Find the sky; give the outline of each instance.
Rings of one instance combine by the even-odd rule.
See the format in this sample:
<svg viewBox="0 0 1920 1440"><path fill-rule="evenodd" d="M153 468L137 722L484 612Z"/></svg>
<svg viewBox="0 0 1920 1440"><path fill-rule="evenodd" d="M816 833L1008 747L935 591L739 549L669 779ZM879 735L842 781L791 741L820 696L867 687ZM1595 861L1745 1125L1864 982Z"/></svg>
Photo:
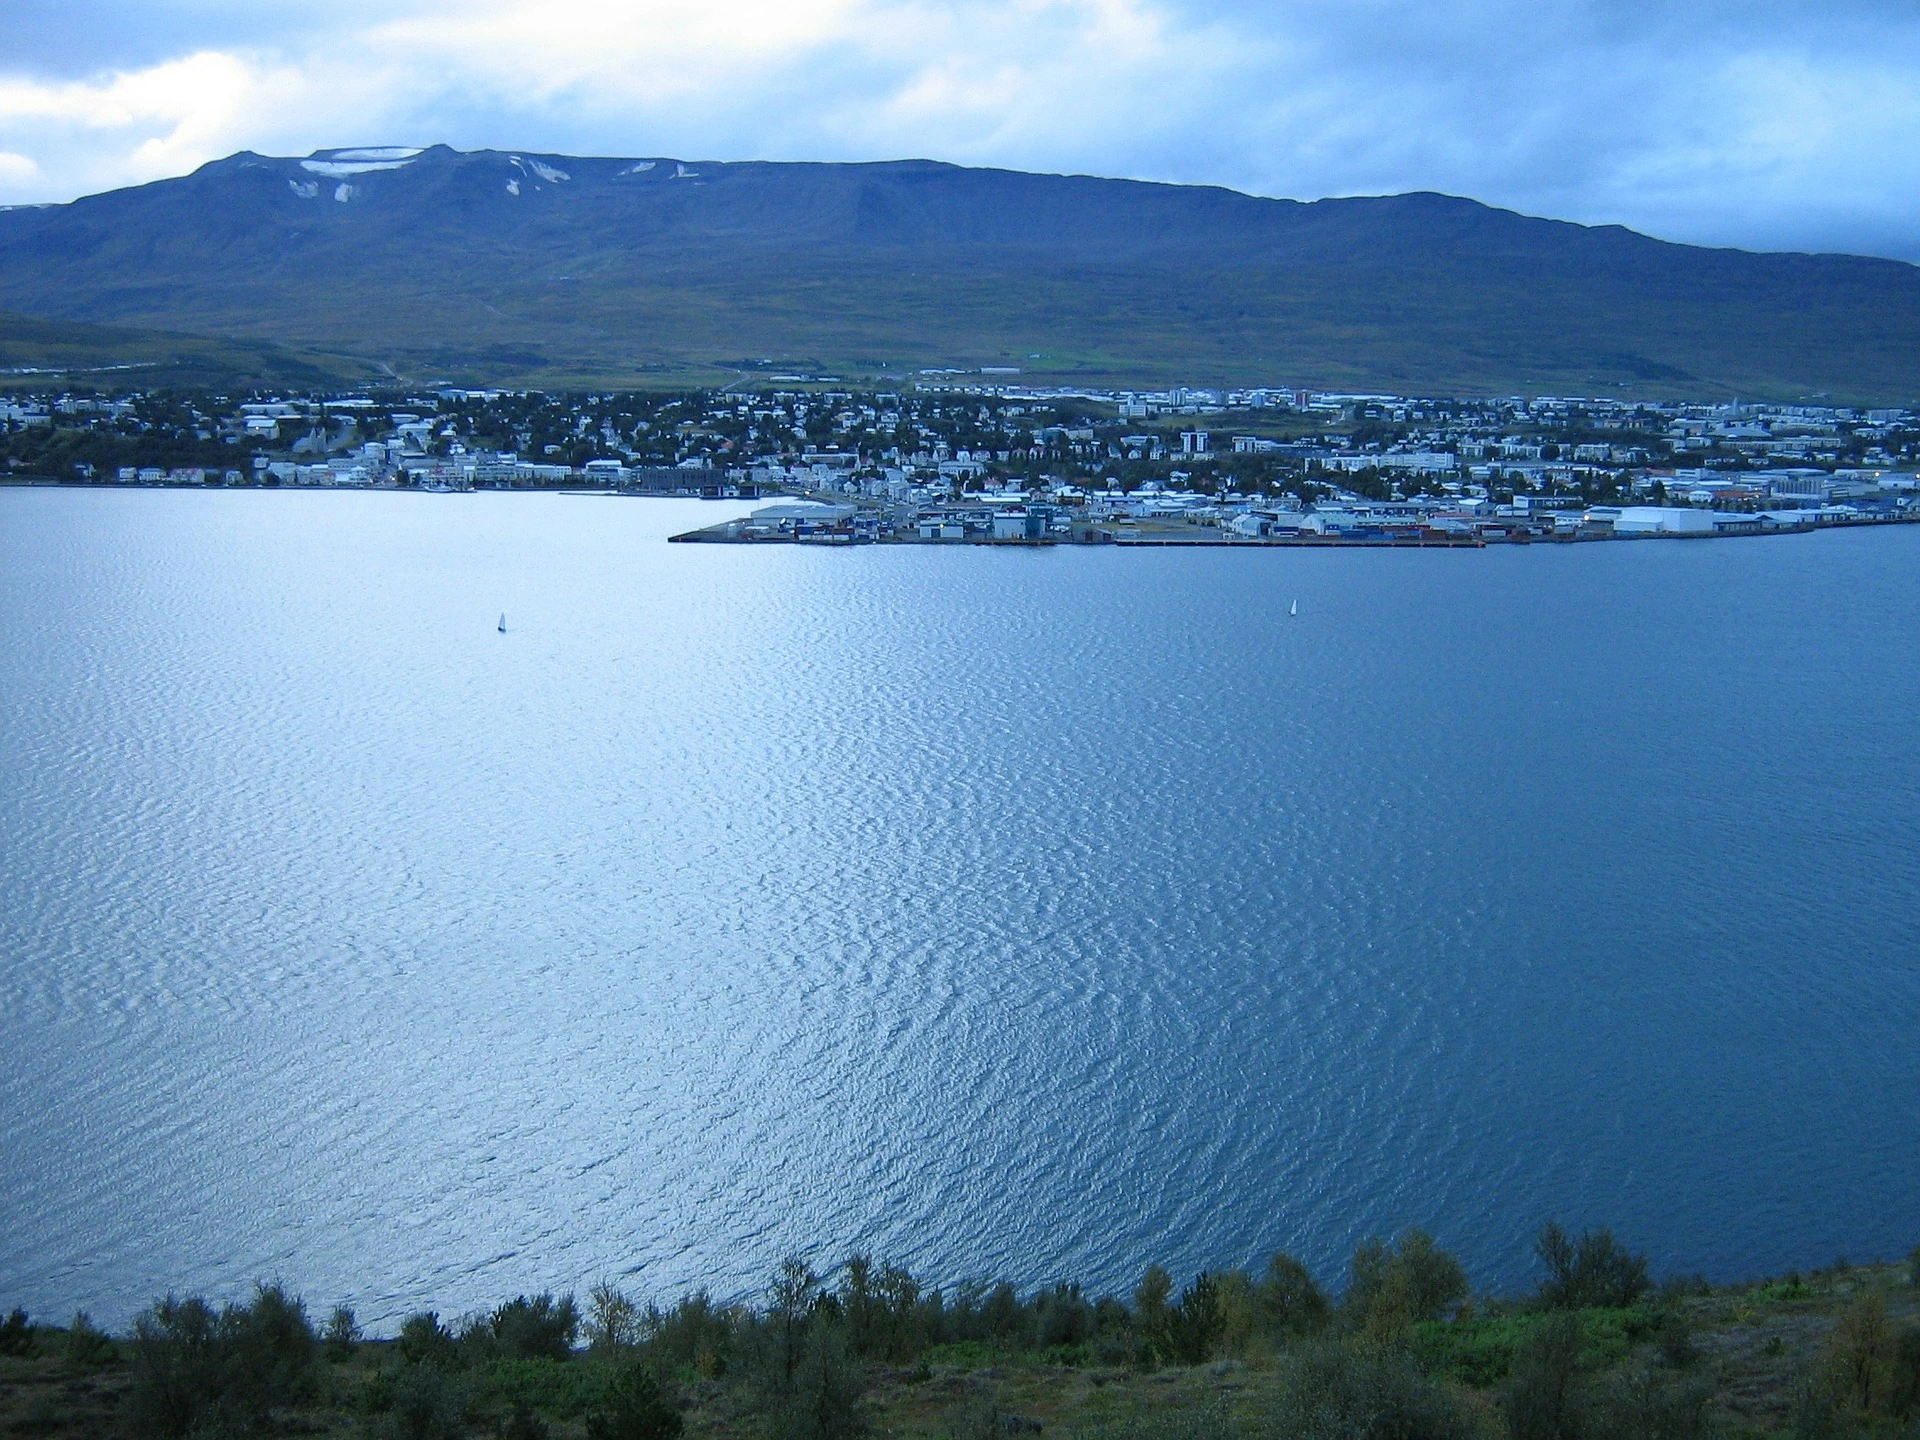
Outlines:
<svg viewBox="0 0 1920 1440"><path fill-rule="evenodd" d="M1920 261L1920 0L996 0L58 0L0 0L0 204L53 201L178 174L241 148L288 156L341 146L427 145L714 160L856 160L906 158L1207 184L1296 199L1436 189L1543 216L1630 226L1668 239L1760 249L1844 250Z"/></svg>

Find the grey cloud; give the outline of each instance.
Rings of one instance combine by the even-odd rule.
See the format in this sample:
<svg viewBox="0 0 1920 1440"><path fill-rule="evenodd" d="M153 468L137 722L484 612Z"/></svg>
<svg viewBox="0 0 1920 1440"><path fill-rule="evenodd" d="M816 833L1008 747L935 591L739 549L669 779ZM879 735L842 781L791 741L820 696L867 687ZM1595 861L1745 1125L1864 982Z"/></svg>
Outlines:
<svg viewBox="0 0 1920 1440"><path fill-rule="evenodd" d="M1298 198L1430 188L1586 222L1621 222L1675 239L1756 247L1846 248L1920 259L1920 16L1909 2L1761 0L1467 0L1447 5L1396 0L1244 0L1236 5L1110 0L1106 8L1063 1L1018 13L990 0L874 0L875 34L837 32L660 102L646 74L574 80L552 92L517 82L509 65L475 83L428 62L395 72L389 91L353 115L351 135L327 111L262 133L235 133L233 148L310 147L391 139L610 153L678 153L705 158L880 158L900 155L1210 183ZM242 49L303 68L363 42L368 28L409 6L243 7L231 0L166 0L144 6L75 0L87 23L59 28L110 33L133 65L213 46ZM16 73L70 75L84 52L30 24L11 61ZM1129 18L1159 37L1162 53L1134 58L1103 47ZM60 186L59 159L49 141L37 157L50 187ZM429 10L455 26L460 12L436 4ZM0 149L23 149L0 121ZM634 4L632 25L646 26L648 6Z"/></svg>

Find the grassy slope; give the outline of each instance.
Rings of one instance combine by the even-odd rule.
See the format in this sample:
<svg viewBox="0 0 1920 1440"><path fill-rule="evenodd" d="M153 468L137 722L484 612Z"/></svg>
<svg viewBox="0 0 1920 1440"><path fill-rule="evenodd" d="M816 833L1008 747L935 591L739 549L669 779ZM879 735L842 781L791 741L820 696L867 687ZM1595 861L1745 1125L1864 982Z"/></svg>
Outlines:
<svg viewBox="0 0 1920 1440"><path fill-rule="evenodd" d="M132 386L169 387L272 385L321 386L369 377L373 373L368 365L339 356L295 353L275 343L50 320L0 313L0 387L34 389L53 384L74 384L111 389Z"/></svg>
<svg viewBox="0 0 1920 1440"><path fill-rule="evenodd" d="M1279 1386L1272 1356L1258 1354L1201 1367L1148 1372L1054 1366L1029 1355L1001 1355L969 1345L933 1351L924 1368L872 1370L867 1405L876 1436L944 1438L975 1427L983 1413L1036 1419L1047 1434L1094 1435L1138 1423L1208 1414L1223 1419L1232 1432L1257 1437ZM1883 1266L1817 1274L1797 1288L1777 1281L1725 1288L1681 1302L1694 1324L1699 1357L1690 1372L1711 1384L1722 1429L1733 1438L1788 1434L1794 1389L1818 1355L1841 1307L1868 1287L1886 1292L1896 1324L1920 1320L1920 1296L1906 1281L1905 1267ZM58 1333L42 1331L37 1357L0 1359L0 1435L109 1436L120 1433L116 1418L129 1380L124 1361L86 1366L64 1359ZM1500 1315L1423 1329L1422 1352L1435 1374L1478 1374L1481 1384L1455 1379L1489 1440L1505 1437L1485 1357L1510 1348L1530 1318ZM580 1413L599 1391L599 1369L587 1360L568 1362L501 1362L493 1379L503 1392L528 1399L546 1415L556 1440L582 1435ZM358 1396L391 1361L389 1344L363 1344L352 1361L328 1367L335 1404L288 1419L299 1434L361 1434ZM737 1394L720 1384L682 1377L688 1440L762 1440L762 1421L742 1409ZM1587 1312L1588 1354L1597 1375L1657 1362L1653 1347L1620 1312Z"/></svg>
<svg viewBox="0 0 1920 1440"><path fill-rule="evenodd" d="M849 376L941 366L1018 365L1029 376L1097 382L1266 382L1440 393L1560 392L1905 401L1920 398L1920 268L1883 261L1706 250L1514 215L1461 200L1423 195L1294 204L1205 189L923 166L706 166L695 183L621 175L620 162L551 157L575 177L563 185L506 190L526 176L505 155L434 152L410 168L358 177L350 203L296 196L297 162L238 156L187 177L45 209L0 214L0 309L215 334L361 357L410 379L546 385L695 384L730 378L728 359L774 356Z"/></svg>

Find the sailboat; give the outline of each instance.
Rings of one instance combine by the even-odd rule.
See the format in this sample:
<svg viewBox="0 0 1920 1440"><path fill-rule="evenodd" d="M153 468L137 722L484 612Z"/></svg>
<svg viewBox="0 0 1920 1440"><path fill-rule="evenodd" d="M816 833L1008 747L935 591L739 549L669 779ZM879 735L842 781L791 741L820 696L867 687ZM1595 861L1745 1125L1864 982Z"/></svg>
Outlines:
<svg viewBox="0 0 1920 1440"><path fill-rule="evenodd" d="M1290 616L1297 616L1298 610L1298 605L1297 598L1291 602L1289 613ZM503 618L503 630L504 628L504 616Z"/></svg>
<svg viewBox="0 0 1920 1440"><path fill-rule="evenodd" d="M497 628L499 633L504 634L507 632L504 611L500 616Z"/></svg>

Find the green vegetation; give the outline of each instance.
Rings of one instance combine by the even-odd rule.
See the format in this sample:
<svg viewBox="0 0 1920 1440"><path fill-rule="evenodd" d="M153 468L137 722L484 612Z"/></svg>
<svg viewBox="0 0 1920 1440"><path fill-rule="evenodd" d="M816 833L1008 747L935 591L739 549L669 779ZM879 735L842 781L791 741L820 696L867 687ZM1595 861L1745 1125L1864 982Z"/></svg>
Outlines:
<svg viewBox="0 0 1920 1440"><path fill-rule="evenodd" d="M0 390L32 388L51 383L110 386L316 386L363 383L380 373L363 361L314 353L301 353L270 342L210 338L205 335L101 325L0 313Z"/></svg>
<svg viewBox="0 0 1920 1440"><path fill-rule="evenodd" d="M856 1253L825 1274L794 1256L756 1299L724 1304L698 1290L667 1306L644 1304L609 1282L593 1288L583 1309L567 1295L524 1295L450 1323L430 1310L407 1316L393 1340L368 1340L344 1305L316 1328L299 1297L267 1284L237 1304L168 1296L148 1307L124 1337L106 1337L80 1317L63 1331L35 1325L17 1309L0 1324L0 1435L126 1436L130 1440L320 1434L410 1440L999 1440L1051 1432L1072 1440L1770 1440L1910 1440L1920 1422L1920 1297L1909 1266L1848 1267L1717 1289L1693 1279L1651 1289L1645 1260L1602 1229L1574 1238L1549 1225L1536 1240L1543 1283L1527 1297L1472 1296L1458 1261L1422 1230L1359 1244L1337 1305L1295 1259L1280 1253L1257 1271L1207 1271L1184 1284L1150 1266L1128 1297L1090 1297L1070 1283L1023 1293L1005 1284L929 1288L904 1269Z"/></svg>
<svg viewBox="0 0 1920 1440"><path fill-rule="evenodd" d="M401 169L356 177L351 204L301 198L299 162L238 155L181 178L55 206L0 213L0 307L18 314L144 328L119 344L70 344L89 363L149 363L187 352L182 330L253 348L239 363L362 367L417 383L579 387L722 384L791 371L845 380L991 367L1047 384L1295 384L1318 389L1468 394L1536 393L1908 403L1920 394L1920 268L1846 256L1762 255L1668 244L1623 230L1532 219L1453 197L1410 195L1297 204L1211 189L925 165L707 165L693 187L607 159L556 157L572 179L535 197L508 193L509 157L435 148ZM4 354L45 357L22 339Z"/></svg>

